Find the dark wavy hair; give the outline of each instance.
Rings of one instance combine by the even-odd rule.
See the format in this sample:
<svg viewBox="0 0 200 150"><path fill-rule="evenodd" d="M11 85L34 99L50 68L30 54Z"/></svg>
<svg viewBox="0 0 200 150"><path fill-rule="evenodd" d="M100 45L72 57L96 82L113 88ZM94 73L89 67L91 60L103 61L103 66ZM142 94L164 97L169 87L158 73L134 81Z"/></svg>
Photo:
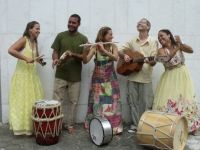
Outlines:
<svg viewBox="0 0 200 150"><path fill-rule="evenodd" d="M38 24L40 23L36 21L32 21L28 23L27 24L26 28L23 34L23 36L25 36L29 38L30 38L30 35L29 30L33 28L36 24ZM34 40L37 42L37 39Z"/></svg>
<svg viewBox="0 0 200 150"><path fill-rule="evenodd" d="M173 46L177 46L177 44L175 40L173 35L170 30L166 29L163 29L158 32L163 32L167 34L168 35L170 35L170 39Z"/></svg>
<svg viewBox="0 0 200 150"><path fill-rule="evenodd" d="M109 30L113 30L109 27L105 27L107 26L100 28L100 30L99 30L95 41L96 43L99 42L106 42L105 39L104 39Z"/></svg>
<svg viewBox="0 0 200 150"><path fill-rule="evenodd" d="M73 17L78 19L78 22L80 25L81 21L81 17L77 14L73 14L69 17Z"/></svg>

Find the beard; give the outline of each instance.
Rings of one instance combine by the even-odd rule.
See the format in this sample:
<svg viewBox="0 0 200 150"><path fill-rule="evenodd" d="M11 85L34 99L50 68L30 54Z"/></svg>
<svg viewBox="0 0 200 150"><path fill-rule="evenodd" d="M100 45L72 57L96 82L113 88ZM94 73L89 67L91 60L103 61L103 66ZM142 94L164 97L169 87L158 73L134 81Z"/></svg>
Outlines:
<svg viewBox="0 0 200 150"><path fill-rule="evenodd" d="M78 28L74 27L72 27L68 26L68 31L72 33L77 32Z"/></svg>

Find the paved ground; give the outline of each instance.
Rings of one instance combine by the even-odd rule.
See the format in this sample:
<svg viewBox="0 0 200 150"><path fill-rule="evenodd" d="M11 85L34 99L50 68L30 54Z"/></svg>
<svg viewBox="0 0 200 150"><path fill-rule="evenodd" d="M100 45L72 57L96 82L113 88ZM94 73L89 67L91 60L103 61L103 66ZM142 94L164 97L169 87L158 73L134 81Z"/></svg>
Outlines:
<svg viewBox="0 0 200 150"><path fill-rule="evenodd" d="M146 150L146 149L142 147L137 145L135 142L135 135L128 133L127 132L126 128L122 135L118 136L115 136L112 141L112 142L107 145L101 147L97 147L97 146L93 144L89 138L89 134L82 128L82 125L77 125L77 129L75 134L74 135L70 135L65 131L62 132L59 142L57 144L49 146L41 146L37 144L36 145L35 139L34 137L20 136L13 136L12 132L8 130L8 125L1 125L0 123L0 150ZM187 143L185 150L200 150L200 136L190 136Z"/></svg>

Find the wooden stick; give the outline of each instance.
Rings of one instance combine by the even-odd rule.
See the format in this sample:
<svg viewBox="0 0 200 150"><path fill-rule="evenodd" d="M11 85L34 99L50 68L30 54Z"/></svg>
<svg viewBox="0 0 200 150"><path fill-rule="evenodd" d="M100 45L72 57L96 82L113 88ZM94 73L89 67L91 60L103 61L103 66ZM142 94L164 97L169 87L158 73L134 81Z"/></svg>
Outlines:
<svg viewBox="0 0 200 150"><path fill-rule="evenodd" d="M79 45L79 47L90 46L94 46L99 44L101 43L86 43L88 44L83 44ZM102 44L111 44L118 43L120 42L102 42Z"/></svg>
<svg viewBox="0 0 200 150"><path fill-rule="evenodd" d="M33 60L38 60L36 59L41 58L45 56L46 55L42 55L37 57Z"/></svg>

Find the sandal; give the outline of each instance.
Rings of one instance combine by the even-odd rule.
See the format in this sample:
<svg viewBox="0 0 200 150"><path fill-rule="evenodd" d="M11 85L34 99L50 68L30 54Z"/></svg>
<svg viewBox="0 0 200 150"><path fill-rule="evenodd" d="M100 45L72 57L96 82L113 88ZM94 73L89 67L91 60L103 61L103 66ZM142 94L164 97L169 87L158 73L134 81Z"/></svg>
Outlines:
<svg viewBox="0 0 200 150"><path fill-rule="evenodd" d="M74 127L73 126L69 126L67 129L69 134L73 134L75 131Z"/></svg>
<svg viewBox="0 0 200 150"><path fill-rule="evenodd" d="M85 122L84 125L84 129L89 129L89 124Z"/></svg>
<svg viewBox="0 0 200 150"><path fill-rule="evenodd" d="M132 126L131 124L130 129L128 129L128 133L136 133L137 131L137 126L136 128L133 124Z"/></svg>

